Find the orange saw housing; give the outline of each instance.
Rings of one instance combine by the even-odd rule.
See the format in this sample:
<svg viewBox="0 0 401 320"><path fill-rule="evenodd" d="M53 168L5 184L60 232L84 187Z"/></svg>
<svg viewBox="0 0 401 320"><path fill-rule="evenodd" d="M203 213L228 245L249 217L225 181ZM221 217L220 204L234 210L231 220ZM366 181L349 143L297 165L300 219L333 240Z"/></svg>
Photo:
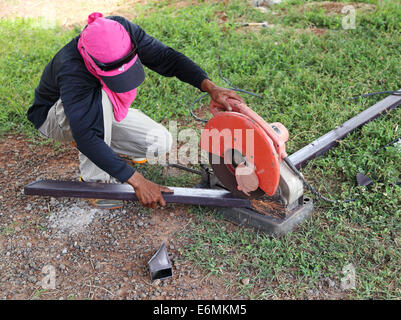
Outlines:
<svg viewBox="0 0 401 320"><path fill-rule="evenodd" d="M210 107L213 116L206 124L201 136L201 148L214 157L210 157L211 161L223 161L228 170L226 172L235 176L238 185L234 186L224 186L231 190L240 189L246 187L246 180L253 181L249 184L258 184L257 187L264 191L267 195L272 196L275 192L278 186L280 178L280 163L287 155L285 151L285 143L288 139L288 131L281 123L268 124L259 116L244 104L234 99L228 99L233 111L220 111L223 107L211 100ZM249 174L239 181L237 172L239 167L235 160L235 157L240 158L242 162L241 171L246 163ZM222 179L218 175L216 171L217 178ZM246 190L241 190L247 195Z"/></svg>

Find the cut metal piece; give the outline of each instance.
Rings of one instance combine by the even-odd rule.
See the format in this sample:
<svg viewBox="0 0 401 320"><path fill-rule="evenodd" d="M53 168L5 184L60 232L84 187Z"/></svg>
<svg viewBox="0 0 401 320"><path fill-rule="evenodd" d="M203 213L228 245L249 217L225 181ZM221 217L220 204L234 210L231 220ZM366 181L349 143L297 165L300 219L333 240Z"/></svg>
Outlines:
<svg viewBox="0 0 401 320"><path fill-rule="evenodd" d="M161 246L148 262L147 264L150 272L150 277L152 282L157 279L163 280L172 277L173 274L172 267L167 251L165 243L164 242Z"/></svg>
<svg viewBox="0 0 401 320"><path fill-rule="evenodd" d="M24 193L27 195L50 196L55 197L70 197L100 199L111 199L133 201L138 201L132 186L127 184L119 184L97 183L73 181L41 180L28 184L24 189ZM249 199L238 198L228 191L224 190L208 189L188 188L170 187L175 193L163 193L164 200L168 203L174 203L223 207L251 207Z"/></svg>
<svg viewBox="0 0 401 320"><path fill-rule="evenodd" d="M360 173L358 173L356 177L357 183L361 186L367 186L372 184L373 182L373 180L366 176Z"/></svg>

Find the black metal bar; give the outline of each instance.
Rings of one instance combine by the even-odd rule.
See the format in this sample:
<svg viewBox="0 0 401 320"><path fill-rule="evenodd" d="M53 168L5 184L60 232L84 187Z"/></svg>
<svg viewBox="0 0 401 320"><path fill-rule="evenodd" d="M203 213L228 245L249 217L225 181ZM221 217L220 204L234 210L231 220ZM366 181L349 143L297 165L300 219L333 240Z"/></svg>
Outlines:
<svg viewBox="0 0 401 320"><path fill-rule="evenodd" d="M307 162L321 155L338 144L338 141L342 139L351 132L369 122L375 119L385 112L387 112L401 105L401 96L397 95L391 95L382 100L344 123L333 130L322 136L288 157L291 161L298 169L306 165Z"/></svg>
<svg viewBox="0 0 401 320"><path fill-rule="evenodd" d="M49 196L56 197L69 197L122 200L137 201L134 189L129 184L118 184L96 183L74 181L40 180L29 184L25 186L24 191L25 195ZM175 192L173 194L167 193L162 193L166 203L176 203L194 205L199 205L225 207L250 208L251 204L249 199L243 199L235 197L229 192L225 190L189 188L169 187Z"/></svg>

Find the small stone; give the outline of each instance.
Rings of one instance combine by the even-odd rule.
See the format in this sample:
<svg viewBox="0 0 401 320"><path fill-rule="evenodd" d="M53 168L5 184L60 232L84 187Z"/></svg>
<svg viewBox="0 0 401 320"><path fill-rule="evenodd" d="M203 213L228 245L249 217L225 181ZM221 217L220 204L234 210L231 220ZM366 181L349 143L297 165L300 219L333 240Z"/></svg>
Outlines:
<svg viewBox="0 0 401 320"><path fill-rule="evenodd" d="M157 279L153 281L152 285L154 286L158 286L160 284L161 280L159 279Z"/></svg>
<svg viewBox="0 0 401 320"><path fill-rule="evenodd" d="M127 294L127 290L123 288L119 290L116 292L116 294L117 296L122 297L126 295Z"/></svg>
<svg viewBox="0 0 401 320"><path fill-rule="evenodd" d="M248 285L250 281L250 279L249 278L245 278L241 280L241 283L244 285Z"/></svg>
<svg viewBox="0 0 401 320"><path fill-rule="evenodd" d="M336 285L335 281L334 281L330 279L328 279L327 284L328 282L328 286L332 288L336 286Z"/></svg>
<svg viewBox="0 0 401 320"><path fill-rule="evenodd" d="M257 7L255 8L263 13L266 13L270 10L264 7Z"/></svg>

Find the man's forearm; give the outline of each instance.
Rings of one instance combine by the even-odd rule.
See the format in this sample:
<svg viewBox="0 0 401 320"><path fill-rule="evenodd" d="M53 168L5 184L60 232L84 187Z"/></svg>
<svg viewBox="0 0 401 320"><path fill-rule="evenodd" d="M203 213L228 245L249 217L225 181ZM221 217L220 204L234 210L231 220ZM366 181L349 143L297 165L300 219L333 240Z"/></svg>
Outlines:
<svg viewBox="0 0 401 320"><path fill-rule="evenodd" d="M210 94L213 90L217 88L217 86L209 79L204 79L201 84L201 88L203 92L204 91Z"/></svg>

